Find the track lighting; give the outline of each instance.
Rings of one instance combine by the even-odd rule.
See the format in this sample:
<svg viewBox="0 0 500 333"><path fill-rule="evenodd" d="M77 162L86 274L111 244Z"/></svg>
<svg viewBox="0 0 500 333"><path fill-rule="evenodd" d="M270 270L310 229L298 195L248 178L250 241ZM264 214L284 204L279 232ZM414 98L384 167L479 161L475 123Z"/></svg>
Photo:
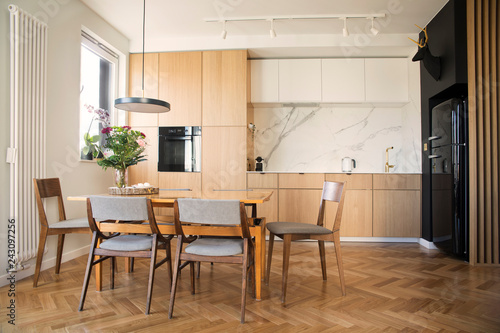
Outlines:
<svg viewBox="0 0 500 333"><path fill-rule="evenodd" d="M343 30L343 35L344 37L348 37L349 35L349 33L347 27L347 17L345 17L341 19L345 20L344 21L344 26L342 32Z"/></svg>
<svg viewBox="0 0 500 333"><path fill-rule="evenodd" d="M274 29L274 21L275 20L271 19L271 23L270 36L271 38L275 38L276 37L276 33Z"/></svg>
<svg viewBox="0 0 500 333"><path fill-rule="evenodd" d="M227 34L226 27L226 22L224 19L223 24L223 29L221 33L221 37L222 39L226 39Z"/></svg>
<svg viewBox="0 0 500 333"><path fill-rule="evenodd" d="M379 32L379 30L374 27L374 17L371 17L371 26L370 30L373 35L376 36Z"/></svg>

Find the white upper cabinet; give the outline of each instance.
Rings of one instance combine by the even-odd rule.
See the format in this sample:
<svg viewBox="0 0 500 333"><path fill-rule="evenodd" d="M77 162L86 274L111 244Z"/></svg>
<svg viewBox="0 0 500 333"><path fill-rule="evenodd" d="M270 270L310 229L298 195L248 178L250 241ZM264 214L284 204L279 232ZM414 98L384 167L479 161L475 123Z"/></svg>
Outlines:
<svg viewBox="0 0 500 333"><path fill-rule="evenodd" d="M322 102L341 103L359 103L365 101L365 90L364 59L352 59L346 58L344 59L322 59Z"/></svg>
<svg viewBox="0 0 500 333"><path fill-rule="evenodd" d="M321 102L321 59L285 59L283 60L279 60L279 102Z"/></svg>
<svg viewBox="0 0 500 333"><path fill-rule="evenodd" d="M407 59L403 58L372 58L368 59L365 59L365 76L366 102L408 102L408 68Z"/></svg>
<svg viewBox="0 0 500 333"><path fill-rule="evenodd" d="M250 60L251 72L251 103L271 103L279 101L279 92L278 90L279 60L275 59L271 60Z"/></svg>

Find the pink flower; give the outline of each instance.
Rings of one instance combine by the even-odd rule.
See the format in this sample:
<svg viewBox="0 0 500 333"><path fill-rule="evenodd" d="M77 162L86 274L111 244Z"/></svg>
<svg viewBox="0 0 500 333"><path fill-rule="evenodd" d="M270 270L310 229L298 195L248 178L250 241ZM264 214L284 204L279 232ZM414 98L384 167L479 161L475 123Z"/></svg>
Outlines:
<svg viewBox="0 0 500 333"><path fill-rule="evenodd" d="M129 126L122 126L123 129L129 130L132 128Z"/></svg>
<svg viewBox="0 0 500 333"><path fill-rule="evenodd" d="M140 133L143 138L146 138L146 135L142 132Z"/></svg>
<svg viewBox="0 0 500 333"><path fill-rule="evenodd" d="M112 128L110 127L106 127L102 129L101 132L103 134L109 134L112 130Z"/></svg>
<svg viewBox="0 0 500 333"><path fill-rule="evenodd" d="M145 141L143 139L139 139L136 141L140 147L145 147L146 145Z"/></svg>

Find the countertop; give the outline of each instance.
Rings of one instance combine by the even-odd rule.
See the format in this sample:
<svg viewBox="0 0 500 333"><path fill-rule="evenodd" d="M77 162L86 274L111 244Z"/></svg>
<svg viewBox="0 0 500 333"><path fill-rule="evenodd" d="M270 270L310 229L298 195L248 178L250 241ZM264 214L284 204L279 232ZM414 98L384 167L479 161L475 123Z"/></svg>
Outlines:
<svg viewBox="0 0 500 333"><path fill-rule="evenodd" d="M384 174L405 175L420 175L423 173L398 173L392 172L388 173L382 172L353 172L349 173L341 172L309 172L289 171L247 171L247 174Z"/></svg>

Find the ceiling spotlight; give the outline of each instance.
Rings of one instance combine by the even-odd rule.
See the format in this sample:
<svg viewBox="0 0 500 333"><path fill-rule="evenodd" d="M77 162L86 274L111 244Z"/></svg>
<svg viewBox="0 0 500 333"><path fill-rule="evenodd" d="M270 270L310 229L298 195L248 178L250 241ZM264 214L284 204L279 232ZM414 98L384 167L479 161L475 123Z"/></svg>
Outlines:
<svg viewBox="0 0 500 333"><path fill-rule="evenodd" d="M226 39L227 34L226 27L226 22L224 19L223 24L223 29L221 33L221 37L222 39Z"/></svg>
<svg viewBox="0 0 500 333"><path fill-rule="evenodd" d="M275 20L271 19L271 23L270 36L271 38L275 38L276 37L276 33L274 29L274 21Z"/></svg>
<svg viewBox="0 0 500 333"><path fill-rule="evenodd" d="M343 35L344 37L348 37L349 35L349 33L347 27L347 17L343 17L342 19L344 20Z"/></svg>
<svg viewBox="0 0 500 333"><path fill-rule="evenodd" d="M371 17L371 26L370 30L373 35L376 36L379 32L379 30L374 27L374 19L375 18Z"/></svg>

